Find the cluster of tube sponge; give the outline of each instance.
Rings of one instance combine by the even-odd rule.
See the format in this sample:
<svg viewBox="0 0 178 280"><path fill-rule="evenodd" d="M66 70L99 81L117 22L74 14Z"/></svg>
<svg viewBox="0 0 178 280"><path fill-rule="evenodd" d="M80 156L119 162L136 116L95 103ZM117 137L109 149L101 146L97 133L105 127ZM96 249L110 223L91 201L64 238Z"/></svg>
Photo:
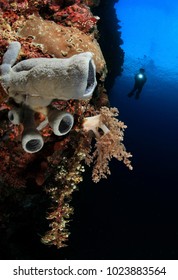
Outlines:
<svg viewBox="0 0 178 280"><path fill-rule="evenodd" d="M22 146L25 151L29 153L39 152L38 151L43 147L44 143L43 139L39 131L40 130L46 125L49 123L55 135L60 136L62 136L66 134L70 131L73 126L74 120L73 115L67 112L62 112L54 108L48 108L48 114L46 120L43 122L37 127L36 127L34 119L34 111L25 105L21 107L12 109L8 113L9 120L15 125L17 125L21 123L23 124L24 128L22 136Z"/></svg>
<svg viewBox="0 0 178 280"><path fill-rule="evenodd" d="M33 153L38 151L42 148L44 143L41 135L39 132L43 125L49 123L52 128L54 133L59 136L64 135L70 131L74 122L73 116L67 112L62 112L49 106L54 99L60 100L81 99L81 100L91 98L93 92L96 86L96 70L95 65L92 59L92 53L88 52L77 54L69 58L33 58L22 61L14 65L18 56L21 46L19 42L11 42L3 57L3 61L1 67L0 66L1 74L0 81L9 96L19 105L12 110L8 114L10 121L14 124L22 123L24 127L24 131L22 137L22 144L23 148L26 152ZM48 107L46 121L40 126L36 128L34 118L34 112L43 107Z"/></svg>

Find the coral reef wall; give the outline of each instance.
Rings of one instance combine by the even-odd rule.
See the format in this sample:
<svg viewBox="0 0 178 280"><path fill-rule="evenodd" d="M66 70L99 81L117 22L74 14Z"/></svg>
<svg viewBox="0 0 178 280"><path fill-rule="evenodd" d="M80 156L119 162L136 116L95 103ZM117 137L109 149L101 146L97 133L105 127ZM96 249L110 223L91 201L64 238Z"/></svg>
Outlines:
<svg viewBox="0 0 178 280"><path fill-rule="evenodd" d="M109 106L108 96L105 87L110 88L116 76L120 74L123 55L119 48L120 41L116 35L117 21L113 19L113 24L107 27L108 17L114 14L113 2L90 0L38 0L12 1L0 0L0 46L1 81L4 87L0 87L0 219L0 231L3 242L8 247L12 239L25 238L28 230L28 221L25 217L26 214L34 223L29 225L38 235L44 244L54 245L58 248L66 246L70 232L69 223L74 210L71 204L73 192L78 189L78 185L83 179L86 165L91 166L92 180L96 183L110 174L109 161L113 158L123 162L128 168L132 169L130 160L131 154L127 152L123 142L126 125L118 119L118 110ZM92 95L89 99L72 98L53 98L54 86L49 70L52 61L63 61L81 53L87 53L94 59L88 63L87 75L84 75L86 83L86 90L94 84ZM61 135L55 133L50 124L50 111L59 114L64 113L70 116L73 121L69 131ZM34 130L44 143L43 148L33 153L24 149L22 143L27 130L26 126L27 122L34 126ZM44 86L36 78L38 61L45 61L44 68L44 81L49 81L47 85L50 104L46 105L38 104L39 98L43 98ZM27 86L27 94L22 97L22 88L17 85L30 75L30 82ZM13 56L10 50L14 40L19 49L12 63L9 54ZM68 119L58 123L57 128L65 129L69 124ZM80 69L75 61L73 66L65 69L66 75L71 75L69 70L75 68ZM37 106L32 108L29 101L32 97L36 99ZM60 72L60 69L50 68L52 74ZM15 115L19 115L19 122L14 122ZM74 83L70 79L70 88L74 87ZM38 86L38 95L33 94ZM10 88L14 94L9 96ZM32 142L32 146L36 144L36 139ZM97 25L100 21L99 32ZM79 80L76 75L74 81ZM108 70L108 79L106 80Z"/></svg>

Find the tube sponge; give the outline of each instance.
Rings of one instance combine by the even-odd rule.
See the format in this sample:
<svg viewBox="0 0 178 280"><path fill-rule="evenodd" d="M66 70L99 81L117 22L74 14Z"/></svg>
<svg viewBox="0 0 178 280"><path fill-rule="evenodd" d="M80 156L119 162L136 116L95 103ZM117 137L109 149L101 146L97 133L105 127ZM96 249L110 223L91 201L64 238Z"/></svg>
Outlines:
<svg viewBox="0 0 178 280"><path fill-rule="evenodd" d="M18 63L12 68L7 69L1 77L2 84L7 91L10 97L14 99L16 103L23 103L32 108L48 106L53 99L63 100L76 99L87 99L91 97L97 83L96 80L96 72L95 65L92 59L92 53L88 52L77 54L69 58L37 58L25 60ZM4 61L8 54L13 57L13 63L14 61L14 55L16 48L15 42L12 42L4 56L3 63L1 68L5 67Z"/></svg>
<svg viewBox="0 0 178 280"><path fill-rule="evenodd" d="M9 67L13 66L16 61L17 58L20 50L21 48L21 46L19 42L15 41L16 42L11 42L9 45L8 49L5 53L3 57L3 62L1 68L1 75L4 75L8 72L4 71L4 70L3 66L8 65L9 65Z"/></svg>
<svg viewBox="0 0 178 280"><path fill-rule="evenodd" d="M62 136L66 134L71 130L74 123L74 119L72 115L70 113L66 112L62 112L56 109L50 109L48 113L48 118L49 124L51 127L55 135L60 136Z"/></svg>

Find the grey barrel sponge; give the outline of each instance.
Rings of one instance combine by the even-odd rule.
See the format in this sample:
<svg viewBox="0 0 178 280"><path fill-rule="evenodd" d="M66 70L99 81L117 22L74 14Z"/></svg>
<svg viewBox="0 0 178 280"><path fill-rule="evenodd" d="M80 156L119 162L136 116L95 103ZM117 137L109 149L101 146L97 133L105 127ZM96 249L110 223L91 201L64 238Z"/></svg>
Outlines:
<svg viewBox="0 0 178 280"><path fill-rule="evenodd" d="M69 58L35 58L25 60L18 63L14 66L11 66L15 63L19 50L19 42L12 42L4 55L3 62L1 66L1 82L10 97L12 97L16 103L23 103L32 108L41 106L42 107L48 106L54 99L62 100L77 99L90 99L97 84L96 79L96 69L92 57L92 53L88 52L77 54Z"/></svg>

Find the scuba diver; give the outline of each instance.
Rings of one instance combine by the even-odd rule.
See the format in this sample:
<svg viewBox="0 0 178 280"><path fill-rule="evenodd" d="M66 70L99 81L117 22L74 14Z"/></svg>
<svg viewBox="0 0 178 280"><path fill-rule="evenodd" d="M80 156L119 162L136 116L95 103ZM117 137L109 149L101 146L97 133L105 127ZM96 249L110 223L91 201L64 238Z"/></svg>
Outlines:
<svg viewBox="0 0 178 280"><path fill-rule="evenodd" d="M139 73L138 72L135 76L135 82L134 86L132 90L128 95L128 97L129 97L133 96L135 91L136 91L136 93L135 98L138 99L139 99L140 95L140 94L145 83L147 79L145 72L146 71L142 68L140 68Z"/></svg>

